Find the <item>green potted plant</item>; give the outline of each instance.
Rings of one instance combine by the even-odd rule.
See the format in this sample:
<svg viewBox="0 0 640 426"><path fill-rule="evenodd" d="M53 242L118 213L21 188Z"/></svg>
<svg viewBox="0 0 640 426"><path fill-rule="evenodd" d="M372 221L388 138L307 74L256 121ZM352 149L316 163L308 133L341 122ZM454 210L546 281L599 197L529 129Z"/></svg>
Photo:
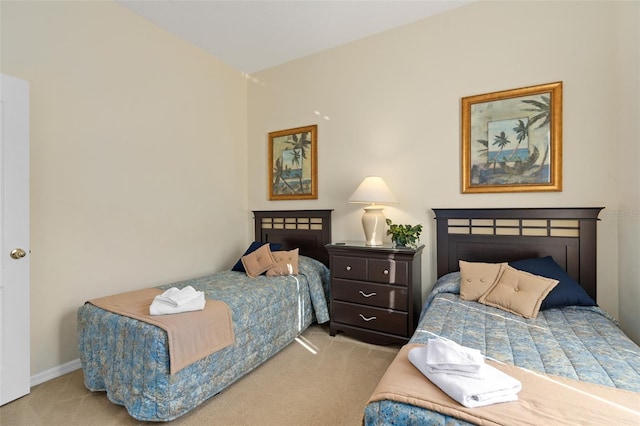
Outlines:
<svg viewBox="0 0 640 426"><path fill-rule="evenodd" d="M387 231L387 235L391 235L391 239L394 244L399 247L416 247L419 240L419 237L422 231L422 225L420 224L412 226L413 225L403 225L393 224L390 219L386 219L386 222L389 227Z"/></svg>

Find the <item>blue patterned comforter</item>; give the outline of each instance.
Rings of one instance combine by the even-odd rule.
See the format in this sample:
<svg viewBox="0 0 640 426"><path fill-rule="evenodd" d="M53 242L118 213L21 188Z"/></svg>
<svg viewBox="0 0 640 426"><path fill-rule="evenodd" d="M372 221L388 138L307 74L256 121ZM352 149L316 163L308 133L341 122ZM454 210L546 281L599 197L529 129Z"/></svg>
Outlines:
<svg viewBox="0 0 640 426"><path fill-rule="evenodd" d="M436 284L426 300L418 327L409 343L426 343L429 339L440 336L450 339L462 345L479 349L487 357L510 364L544 373L551 374L632 391L640 393L640 348L627 337L607 313L596 307L568 307L541 311L536 319L527 319L475 302L464 301L459 298L459 272L444 275ZM463 421L410 405L389 401L380 401L369 404L365 409L365 425L468 425Z"/></svg>
<svg viewBox="0 0 640 426"><path fill-rule="evenodd" d="M105 391L112 402L125 406L131 416L139 420L156 421L170 421L188 412L244 375L281 350L314 321L322 324L330 319L327 303L329 288L329 269L315 259L299 256L299 276L249 278L244 273L229 271L158 287L165 290L173 286L180 288L188 285L205 292L206 298L224 301L231 308L235 338L235 343L181 370L173 375L169 375L169 358L166 332L158 327L86 304L78 309L79 349L86 387L93 391Z"/></svg>

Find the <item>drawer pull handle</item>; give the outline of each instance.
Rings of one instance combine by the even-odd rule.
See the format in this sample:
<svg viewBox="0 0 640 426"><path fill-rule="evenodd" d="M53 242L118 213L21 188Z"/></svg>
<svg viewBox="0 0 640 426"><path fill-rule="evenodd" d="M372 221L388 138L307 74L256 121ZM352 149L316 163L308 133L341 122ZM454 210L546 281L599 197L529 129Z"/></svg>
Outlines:
<svg viewBox="0 0 640 426"><path fill-rule="evenodd" d="M375 295L378 293L374 292L366 294L361 290L359 290L359 292L363 297L368 298L373 296L377 296Z"/></svg>
<svg viewBox="0 0 640 426"><path fill-rule="evenodd" d="M387 269L386 268L383 272L384 275L388 275L389 274L389 270Z"/></svg>
<svg viewBox="0 0 640 426"><path fill-rule="evenodd" d="M346 270L349 271L351 270L351 266L346 266Z"/></svg>
<svg viewBox="0 0 640 426"><path fill-rule="evenodd" d="M368 322L374 320L378 319L374 316L368 318L364 316L361 314L358 315L365 321Z"/></svg>

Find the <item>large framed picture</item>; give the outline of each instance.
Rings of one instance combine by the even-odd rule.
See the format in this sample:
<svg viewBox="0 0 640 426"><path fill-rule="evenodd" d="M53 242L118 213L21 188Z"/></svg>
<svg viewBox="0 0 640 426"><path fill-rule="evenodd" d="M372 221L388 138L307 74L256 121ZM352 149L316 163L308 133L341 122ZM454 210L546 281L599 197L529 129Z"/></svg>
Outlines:
<svg viewBox="0 0 640 426"><path fill-rule="evenodd" d="M317 125L308 126L278 131L269 133L269 200L290 200L317 199Z"/></svg>
<svg viewBox="0 0 640 426"><path fill-rule="evenodd" d="M525 192L530 191L562 191L562 81L546 84L467 97L462 98L462 193L470 193Z"/></svg>

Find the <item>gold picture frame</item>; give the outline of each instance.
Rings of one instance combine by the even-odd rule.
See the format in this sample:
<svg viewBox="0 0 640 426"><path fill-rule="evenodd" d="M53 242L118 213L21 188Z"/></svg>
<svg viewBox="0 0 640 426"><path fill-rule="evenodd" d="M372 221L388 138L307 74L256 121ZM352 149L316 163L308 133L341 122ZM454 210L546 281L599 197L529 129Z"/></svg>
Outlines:
<svg viewBox="0 0 640 426"><path fill-rule="evenodd" d="M467 97L462 98L462 193L485 193L551 191L562 191L562 81L545 84Z"/></svg>
<svg viewBox="0 0 640 426"><path fill-rule="evenodd" d="M301 127L273 132L269 133L269 200L292 200L317 199L317 125Z"/></svg>

